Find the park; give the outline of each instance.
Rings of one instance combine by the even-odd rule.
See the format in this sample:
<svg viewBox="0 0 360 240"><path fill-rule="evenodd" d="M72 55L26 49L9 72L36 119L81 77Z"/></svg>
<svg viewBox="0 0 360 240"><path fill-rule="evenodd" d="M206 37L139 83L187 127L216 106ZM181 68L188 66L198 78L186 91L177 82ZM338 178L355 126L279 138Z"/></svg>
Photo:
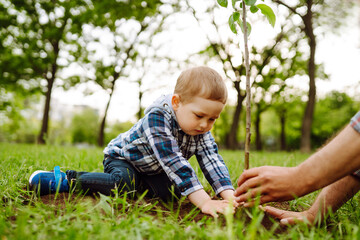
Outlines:
<svg viewBox="0 0 360 240"><path fill-rule="evenodd" d="M360 60L360 2L355 0L345 1L292 1L228 0L198 1L194 0L104 1L5 1L0 1L1 28L0 33L0 182L0 235L3 239L166 239L358 239L360 235L358 224L360 219L358 190L360 186L357 169L360 117L360 73L357 65ZM68 181L68 170L106 174L109 159L126 159L137 174L146 174L139 152L152 155L150 176L163 173L175 189L181 189L181 197L172 189L172 198L166 201L159 196L149 197L152 187L122 191L116 183L109 194L73 187L69 179L69 189L65 190L53 183L50 195L32 186L32 174L38 170L52 171L58 165ZM285 196L279 196L270 192L266 192L264 181L256 183L254 176L243 177L246 172L255 169L287 171L298 169L305 164L307 171L293 177L297 181ZM199 70L214 73L223 82L212 91L222 92L223 98L205 97L208 86L204 84L186 101L182 91L190 91L197 77L186 83L184 90L177 90L181 76L192 76ZM160 120L150 118L161 108L151 105L166 93L170 100L161 109L175 140L154 142L141 127ZM339 200L320 203L319 211L314 212L314 219L300 218L290 224L280 215L276 216L266 209L274 208L300 214L312 208L322 194L328 193L328 186L349 178L340 187ZM200 190L215 204L227 202L226 208L205 210L203 196L194 198ZM172 153L179 151L181 166L166 161L161 148L169 147ZM184 172L177 173L185 166L195 177L194 187L183 189ZM140 159L133 160L134 150L128 140L144 134L147 142L136 145ZM205 125L193 133L189 126L190 121ZM224 193L229 185L235 189L235 200ZM306 187L306 173L316 179ZM214 178L225 175L220 187ZM183 115L190 109L196 120ZM317 181L314 172L321 174L325 180ZM128 150L117 150L125 142ZM241 194L247 196L245 202L239 200Z"/></svg>

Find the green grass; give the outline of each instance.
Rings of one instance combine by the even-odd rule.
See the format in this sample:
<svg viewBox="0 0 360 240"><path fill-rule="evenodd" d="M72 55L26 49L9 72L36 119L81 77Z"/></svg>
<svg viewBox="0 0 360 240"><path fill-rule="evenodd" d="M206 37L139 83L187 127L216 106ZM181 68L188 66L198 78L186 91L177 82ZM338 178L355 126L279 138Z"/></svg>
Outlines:
<svg viewBox="0 0 360 240"><path fill-rule="evenodd" d="M86 149L78 149L73 147L26 145L0 143L0 213L0 239L107 239L284 239L360 239L359 222L360 218L359 199L357 195L323 223L312 227L303 224L286 228L280 227L276 221L269 218L256 208L238 209L235 215L222 216L217 219L205 216L184 198L178 203L165 204L155 199L146 199L128 200L125 195L121 195L112 197L102 196L95 198L74 194L67 195L61 194L39 198L27 189L27 181L32 172L41 169L51 169L58 164L63 170L70 169L102 172L102 149L98 148ZM295 152L290 153L280 152L251 152L250 167L265 165L295 166L306 159L308 155ZM243 151L220 151L228 167L234 183L243 169ZM317 193L315 193L302 198L289 202L290 209L295 210L306 208L310 205ZM195 160L191 158L191 163L197 172L205 190L213 195L209 185L203 176Z"/></svg>

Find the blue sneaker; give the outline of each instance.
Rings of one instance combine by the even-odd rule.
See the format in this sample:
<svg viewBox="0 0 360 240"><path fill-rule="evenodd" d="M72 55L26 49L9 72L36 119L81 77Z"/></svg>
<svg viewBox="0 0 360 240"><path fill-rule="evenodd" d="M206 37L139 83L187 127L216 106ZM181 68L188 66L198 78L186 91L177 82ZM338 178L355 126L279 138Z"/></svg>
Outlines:
<svg viewBox="0 0 360 240"><path fill-rule="evenodd" d="M68 181L64 172L60 171L60 167L56 166L53 171L46 171L38 170L36 171L30 176L29 181L30 188L34 189L37 192L41 195L44 195L57 192L68 192L69 188Z"/></svg>

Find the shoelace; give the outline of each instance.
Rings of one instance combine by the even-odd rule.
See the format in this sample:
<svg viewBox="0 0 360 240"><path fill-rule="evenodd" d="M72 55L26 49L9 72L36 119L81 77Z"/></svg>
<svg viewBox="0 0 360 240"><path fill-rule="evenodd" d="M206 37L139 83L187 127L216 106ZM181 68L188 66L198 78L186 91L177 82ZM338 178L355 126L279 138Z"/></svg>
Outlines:
<svg viewBox="0 0 360 240"><path fill-rule="evenodd" d="M51 191L56 192L58 188L59 193L60 191L61 193L64 187L64 186L62 185L67 184L63 181L61 173L60 168L59 166L55 166L54 171L55 181L50 181L50 187Z"/></svg>

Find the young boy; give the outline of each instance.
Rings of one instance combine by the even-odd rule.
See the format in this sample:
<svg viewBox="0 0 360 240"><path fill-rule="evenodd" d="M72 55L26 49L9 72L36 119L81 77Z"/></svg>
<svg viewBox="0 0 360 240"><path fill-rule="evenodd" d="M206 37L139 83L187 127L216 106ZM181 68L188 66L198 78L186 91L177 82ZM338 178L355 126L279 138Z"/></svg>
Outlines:
<svg viewBox="0 0 360 240"><path fill-rule="evenodd" d="M89 193L100 193L110 195L115 188L130 193L148 191L148 196L159 197L165 200L170 199L174 193L177 197L185 196L204 213L215 216L219 213L223 213L233 198L234 189L231 182L228 170L218 152L218 148L210 132L213 125L223 109L227 99L227 92L226 87L220 75L212 69L207 67L196 67L182 72L178 79L173 94L161 97L145 110L145 116L136 123L131 129L112 140L104 150L104 173L77 172L69 169L66 174L57 166L53 172L37 171L32 174L29 180L30 186L35 188L41 195L57 192L66 192L70 189L69 185L74 185ZM209 195L205 192L188 160L194 153L205 176L217 195L221 196L225 200L212 200Z"/></svg>

